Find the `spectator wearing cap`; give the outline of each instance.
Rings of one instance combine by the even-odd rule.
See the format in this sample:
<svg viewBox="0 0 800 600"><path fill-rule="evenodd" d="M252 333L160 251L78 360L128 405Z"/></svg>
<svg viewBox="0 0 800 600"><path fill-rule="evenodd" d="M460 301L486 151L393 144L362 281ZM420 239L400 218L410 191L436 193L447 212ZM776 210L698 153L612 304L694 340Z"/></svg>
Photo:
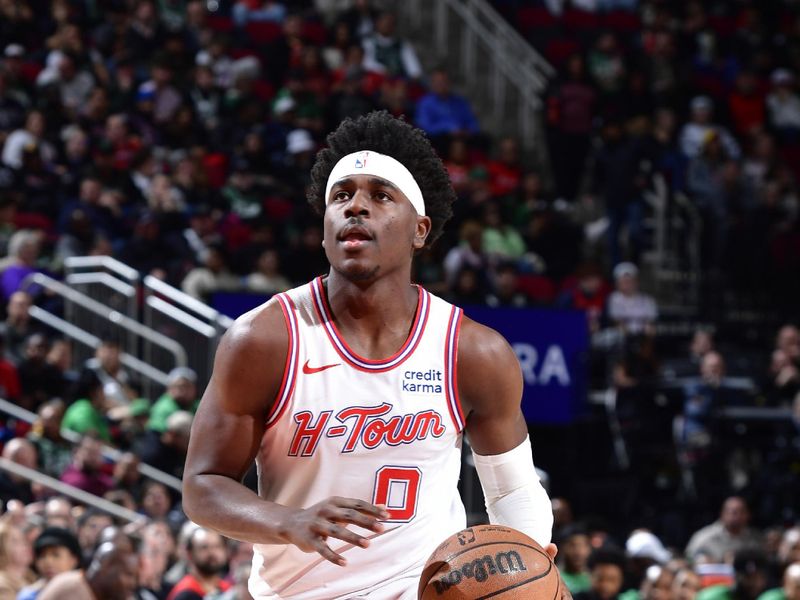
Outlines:
<svg viewBox="0 0 800 600"><path fill-rule="evenodd" d="M169 415L166 421L164 431L148 430L138 441L135 446L136 455L145 463L179 478L182 477L193 417L192 413L183 410L179 410Z"/></svg>
<svg viewBox="0 0 800 600"><path fill-rule="evenodd" d="M309 174L312 166L317 145L308 129L296 129L288 133L286 151L286 167L284 173L284 178L287 183L297 189L304 189L309 181Z"/></svg>
<svg viewBox="0 0 800 600"><path fill-rule="evenodd" d="M690 159L699 155L702 149L704 140L706 140L709 131L715 131L720 137L720 141L728 156L733 159L738 159L741 155L740 147L731 134L723 127L712 122L713 106L711 99L706 96L698 96L693 98L690 105L691 115L690 121L684 125L679 134L679 145L684 155Z"/></svg>
<svg viewBox="0 0 800 600"><path fill-rule="evenodd" d="M620 595L621 599L628 597L633 599L648 600L672 600L671 592L674 579L674 571L664 566L655 564L651 566L646 570L640 586L638 590L630 590Z"/></svg>
<svg viewBox="0 0 800 600"><path fill-rule="evenodd" d="M766 100L769 122L771 126L782 140L796 143L800 138L800 99L794 90L794 77L790 71L781 68L774 71L771 76L772 89Z"/></svg>
<svg viewBox="0 0 800 600"><path fill-rule="evenodd" d="M151 408L150 417L147 428L161 433L166 431L168 417L177 411L185 411L194 416L199 404L199 399L197 393L197 375L193 369L186 367L175 367L168 375L167 390L156 401Z"/></svg>
<svg viewBox="0 0 800 600"><path fill-rule="evenodd" d="M649 531L641 529L632 532L626 541L625 549L628 560L627 564L630 589L620 596L620 600L635 600L639 598L643 600L656 600L648 597L654 589L658 590L653 596L660 596L660 600L668 600L669 591L672 581L671 573L661 569L650 571L651 567L665 565L671 557L659 538Z"/></svg>
<svg viewBox="0 0 800 600"><path fill-rule="evenodd" d="M768 564L767 557L761 549L753 547L738 550L733 557L734 582L732 586L723 584L710 586L700 591L697 596L697 600L755 600L766 590L768 579Z"/></svg>
<svg viewBox="0 0 800 600"><path fill-rule="evenodd" d="M17 600L36 600L42 590L56 575L81 568L81 550L76 536L69 530L53 527L48 527L37 537L33 544L34 558L34 565L39 577L37 581L21 590L17 596Z"/></svg>
<svg viewBox="0 0 800 600"><path fill-rule="evenodd" d="M731 561L734 554L741 549L761 547L761 536L757 530L750 528L750 511L744 499L738 496L731 496L726 499L722 505L718 520L696 531L691 537L685 551L686 558L695 562L723 563Z"/></svg>
<svg viewBox="0 0 800 600"><path fill-rule="evenodd" d="M624 262L618 264L614 269L615 290L610 294L608 301L608 316L612 323L628 334L635 334L652 333L654 324L658 316L658 310L654 299L649 295L639 291L638 286L638 269L633 263Z"/></svg>

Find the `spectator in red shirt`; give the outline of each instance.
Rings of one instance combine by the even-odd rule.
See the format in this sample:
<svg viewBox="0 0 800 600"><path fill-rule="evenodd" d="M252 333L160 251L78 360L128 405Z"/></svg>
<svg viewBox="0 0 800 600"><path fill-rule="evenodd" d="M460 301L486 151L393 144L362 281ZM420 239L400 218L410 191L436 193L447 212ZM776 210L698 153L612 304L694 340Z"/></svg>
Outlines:
<svg viewBox="0 0 800 600"><path fill-rule="evenodd" d="M735 88L729 96L729 108L735 132L742 137L764 128L766 121L766 111L764 94L760 91L756 76L750 71L743 70L737 77L735 83Z"/></svg>
<svg viewBox="0 0 800 600"><path fill-rule="evenodd" d="M519 149L517 140L511 136L500 139L498 151L498 160L490 161L488 168L490 179L490 187L491 195L496 198L515 195L519 190L522 177L522 170L519 159Z"/></svg>
<svg viewBox="0 0 800 600"><path fill-rule="evenodd" d="M87 492L98 496L102 496L114 487L114 481L112 477L103 471L103 459L101 451L102 446L99 439L91 435L85 435L75 450L72 462L65 470L61 477L61 481Z"/></svg>
<svg viewBox="0 0 800 600"><path fill-rule="evenodd" d="M16 401L20 393L20 383L16 368L10 361L5 358L5 339L0 332L0 396L11 401Z"/></svg>
<svg viewBox="0 0 800 600"><path fill-rule="evenodd" d="M166 600L200 600L213 592L224 592L230 587L230 583L224 580L223 576L227 569L228 553L224 538L220 534L204 528L196 528L189 537L186 544L190 572L177 583L168 596Z"/></svg>

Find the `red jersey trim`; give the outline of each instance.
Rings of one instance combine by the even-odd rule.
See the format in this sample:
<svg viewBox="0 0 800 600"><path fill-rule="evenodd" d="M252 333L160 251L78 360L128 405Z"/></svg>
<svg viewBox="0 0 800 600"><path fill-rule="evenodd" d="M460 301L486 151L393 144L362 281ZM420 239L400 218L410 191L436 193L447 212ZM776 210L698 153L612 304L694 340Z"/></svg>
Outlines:
<svg viewBox="0 0 800 600"><path fill-rule="evenodd" d="M415 319L408 336L402 347L393 355L387 359L377 360L367 359L360 356L351 349L341 335L333 320L322 282L322 276L312 281L312 295L317 314L325 330L327 337L340 357L353 367L361 371L375 373L383 372L396 368L412 355L422 338L430 311L430 298L427 291L418 286L418 301Z"/></svg>
<svg viewBox="0 0 800 600"><path fill-rule="evenodd" d="M268 415L266 424L268 428L279 420L289 402L288 401L294 390L297 374L299 354L299 334L294 305L290 297L282 293L276 295L285 319L289 340L288 350L281 385L276 396L277 400Z"/></svg>
<svg viewBox="0 0 800 600"><path fill-rule="evenodd" d="M465 420L458 392L457 370L458 354L458 341L463 312L460 308L453 306L448 323L444 355L445 383L445 392L449 412L458 433L462 432L465 427Z"/></svg>

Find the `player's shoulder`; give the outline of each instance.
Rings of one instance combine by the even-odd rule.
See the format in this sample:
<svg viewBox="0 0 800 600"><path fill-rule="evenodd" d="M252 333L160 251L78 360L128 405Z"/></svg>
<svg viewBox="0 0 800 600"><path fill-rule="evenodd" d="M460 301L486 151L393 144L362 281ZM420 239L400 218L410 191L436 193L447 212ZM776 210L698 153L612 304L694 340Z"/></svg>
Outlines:
<svg viewBox="0 0 800 600"><path fill-rule="evenodd" d="M237 354L258 351L271 351L286 347L288 336L284 311L277 296L273 296L270 300L238 317L224 335L220 344L220 350L230 353Z"/></svg>
<svg viewBox="0 0 800 600"><path fill-rule="evenodd" d="M478 361L507 360L515 357L512 349L505 338L498 332L490 327L486 326L471 319L465 315L462 319L459 336L458 355L458 361Z"/></svg>

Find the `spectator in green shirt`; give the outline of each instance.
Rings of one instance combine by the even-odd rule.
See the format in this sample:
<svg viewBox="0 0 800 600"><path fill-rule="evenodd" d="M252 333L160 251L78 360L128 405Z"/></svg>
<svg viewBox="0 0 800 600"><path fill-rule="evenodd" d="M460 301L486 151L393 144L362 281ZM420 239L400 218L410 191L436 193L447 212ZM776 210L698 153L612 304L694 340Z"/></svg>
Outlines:
<svg viewBox="0 0 800 600"><path fill-rule="evenodd" d="M148 429L164 433L167 429L167 420L169 416L180 410L189 412L193 415L196 411L199 403L196 385L198 375L189 367L176 367L168 374L168 383L166 392L155 402L150 411L150 419L147 425Z"/></svg>
<svg viewBox="0 0 800 600"><path fill-rule="evenodd" d="M74 395L76 399L67 409L61 424L62 429L73 431L80 434L93 433L104 442L111 442L110 430L105 416L106 400L102 382L94 371L84 369L76 386L76 390Z"/></svg>
<svg viewBox="0 0 800 600"><path fill-rule="evenodd" d="M786 568L783 575L782 587L768 590L759 596L757 600L800 600L800 563L793 563Z"/></svg>
<svg viewBox="0 0 800 600"><path fill-rule="evenodd" d="M564 529L559 546L558 565L562 578L572 595L590 588L590 575L587 565L588 558L591 552L591 547L587 530L579 526L569 526Z"/></svg>
<svg viewBox="0 0 800 600"><path fill-rule="evenodd" d="M617 600L622 589L626 572L626 556L620 549L609 545L594 549L588 559L587 566L590 572L590 589L574 594L574 600Z"/></svg>

